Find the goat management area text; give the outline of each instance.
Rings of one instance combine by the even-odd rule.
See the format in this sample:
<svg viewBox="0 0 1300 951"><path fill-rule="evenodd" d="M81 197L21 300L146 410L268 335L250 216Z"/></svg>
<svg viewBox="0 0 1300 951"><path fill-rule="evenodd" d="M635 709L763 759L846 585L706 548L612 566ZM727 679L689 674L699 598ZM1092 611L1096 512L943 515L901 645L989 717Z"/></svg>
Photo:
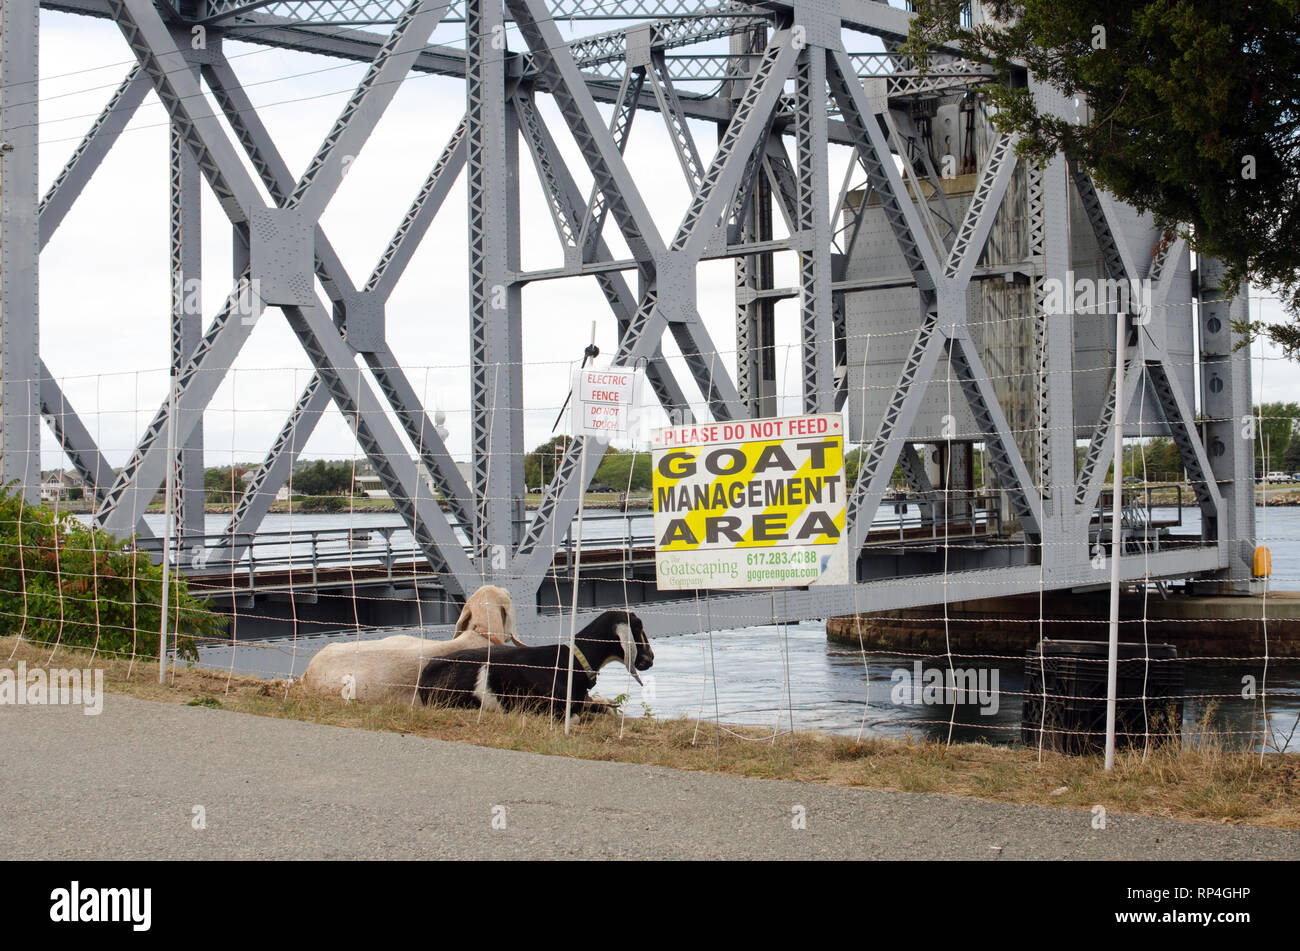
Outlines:
<svg viewBox="0 0 1300 951"><path fill-rule="evenodd" d="M655 432L653 443L653 494L657 584L660 589L783 587L848 583L843 423L839 413L672 427Z"/></svg>

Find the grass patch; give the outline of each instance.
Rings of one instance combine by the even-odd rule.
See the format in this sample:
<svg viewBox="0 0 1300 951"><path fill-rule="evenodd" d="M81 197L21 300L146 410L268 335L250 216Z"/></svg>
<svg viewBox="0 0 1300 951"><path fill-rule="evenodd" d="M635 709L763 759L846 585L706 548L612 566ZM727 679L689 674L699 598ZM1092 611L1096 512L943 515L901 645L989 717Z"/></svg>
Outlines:
<svg viewBox="0 0 1300 951"><path fill-rule="evenodd" d="M83 649L45 646L11 636L0 637L0 665L102 667L107 690L150 700L220 708L224 710L346 727L390 731L492 747L597 760L629 762L733 775L898 791L966 796L989 801L1085 809L1101 804L1109 811L1300 830L1300 754L1259 755L1230 751L1212 741L1197 749L1157 748L1144 760L1141 752L1118 752L1114 772L1106 774L1100 757L1074 757L1044 752L1041 763L1035 750L972 743L947 746L935 741L862 740L814 732L799 732L772 740L765 730L680 719L599 717L585 719L566 737L560 723L543 716L401 705L344 703L341 699L312 697L294 685L200 668L175 667L160 686L155 662L121 659Z"/></svg>

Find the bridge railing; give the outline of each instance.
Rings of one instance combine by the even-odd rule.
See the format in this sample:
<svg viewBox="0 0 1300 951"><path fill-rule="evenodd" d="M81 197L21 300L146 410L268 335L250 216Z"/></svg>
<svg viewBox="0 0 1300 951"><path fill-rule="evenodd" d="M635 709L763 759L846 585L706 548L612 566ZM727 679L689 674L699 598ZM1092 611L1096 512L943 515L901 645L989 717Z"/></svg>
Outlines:
<svg viewBox="0 0 1300 951"><path fill-rule="evenodd" d="M1003 529L1002 495L984 490L946 490L927 495L901 493L885 499L873 520L867 539L880 538L888 531L895 528L900 541L914 540L920 537L941 540L959 530L975 534L1001 534ZM892 508L893 518L886 515Z"/></svg>
<svg viewBox="0 0 1300 951"><path fill-rule="evenodd" d="M419 577L424 556L404 524L348 525L243 533L192 534L174 542L170 562L181 573L209 588L226 587L244 594L288 587L314 588L355 582L382 583ZM877 511L869 538L879 541L939 540L954 534L1000 533L1003 527L1000 495L977 491L939 493L932 497L901 495L885 501ZM612 560L629 563L654 549L653 513L646 508L627 511L597 511L583 515L582 548L585 556L598 554L605 564ZM577 546L576 520L562 538L556 539L555 568L566 571L575 562ZM138 547L160 563L164 544L161 536L137 541ZM220 558L218 554L233 548L244 552L236 562ZM459 525L456 530L469 554L468 533Z"/></svg>

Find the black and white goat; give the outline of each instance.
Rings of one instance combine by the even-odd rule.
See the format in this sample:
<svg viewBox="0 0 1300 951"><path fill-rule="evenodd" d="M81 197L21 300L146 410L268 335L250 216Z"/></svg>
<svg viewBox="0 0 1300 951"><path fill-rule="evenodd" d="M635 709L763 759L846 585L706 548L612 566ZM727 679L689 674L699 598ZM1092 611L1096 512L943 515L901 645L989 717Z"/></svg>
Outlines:
<svg viewBox="0 0 1300 951"><path fill-rule="evenodd" d="M422 703L501 709L525 708L562 715L565 703L569 650L567 643L553 646L514 647L498 646L463 651L433 659L425 666L419 678L418 695ZM639 671L649 670L654 658L640 618L632 612L611 610L603 613L575 635L572 699L575 710L605 709L599 701L589 702L589 694L601 667L619 660L640 684Z"/></svg>

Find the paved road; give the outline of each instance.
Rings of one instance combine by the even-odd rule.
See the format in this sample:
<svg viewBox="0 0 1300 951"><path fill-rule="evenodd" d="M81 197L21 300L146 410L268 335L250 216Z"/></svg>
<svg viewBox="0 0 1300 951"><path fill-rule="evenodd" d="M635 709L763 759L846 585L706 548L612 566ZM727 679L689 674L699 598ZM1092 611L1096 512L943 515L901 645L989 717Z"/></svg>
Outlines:
<svg viewBox="0 0 1300 951"><path fill-rule="evenodd" d="M1300 834L1112 815L1105 831L1094 831L1087 812L727 777L627 764L574 760L138 700L109 693L101 716L84 716L78 708L0 707L0 802L0 850L8 857L107 858L724 858L1195 859L1300 858ZM795 805L806 811L806 830L791 828ZM204 807L206 829L192 829L194 806ZM505 829L493 828L494 808L504 806Z"/></svg>

